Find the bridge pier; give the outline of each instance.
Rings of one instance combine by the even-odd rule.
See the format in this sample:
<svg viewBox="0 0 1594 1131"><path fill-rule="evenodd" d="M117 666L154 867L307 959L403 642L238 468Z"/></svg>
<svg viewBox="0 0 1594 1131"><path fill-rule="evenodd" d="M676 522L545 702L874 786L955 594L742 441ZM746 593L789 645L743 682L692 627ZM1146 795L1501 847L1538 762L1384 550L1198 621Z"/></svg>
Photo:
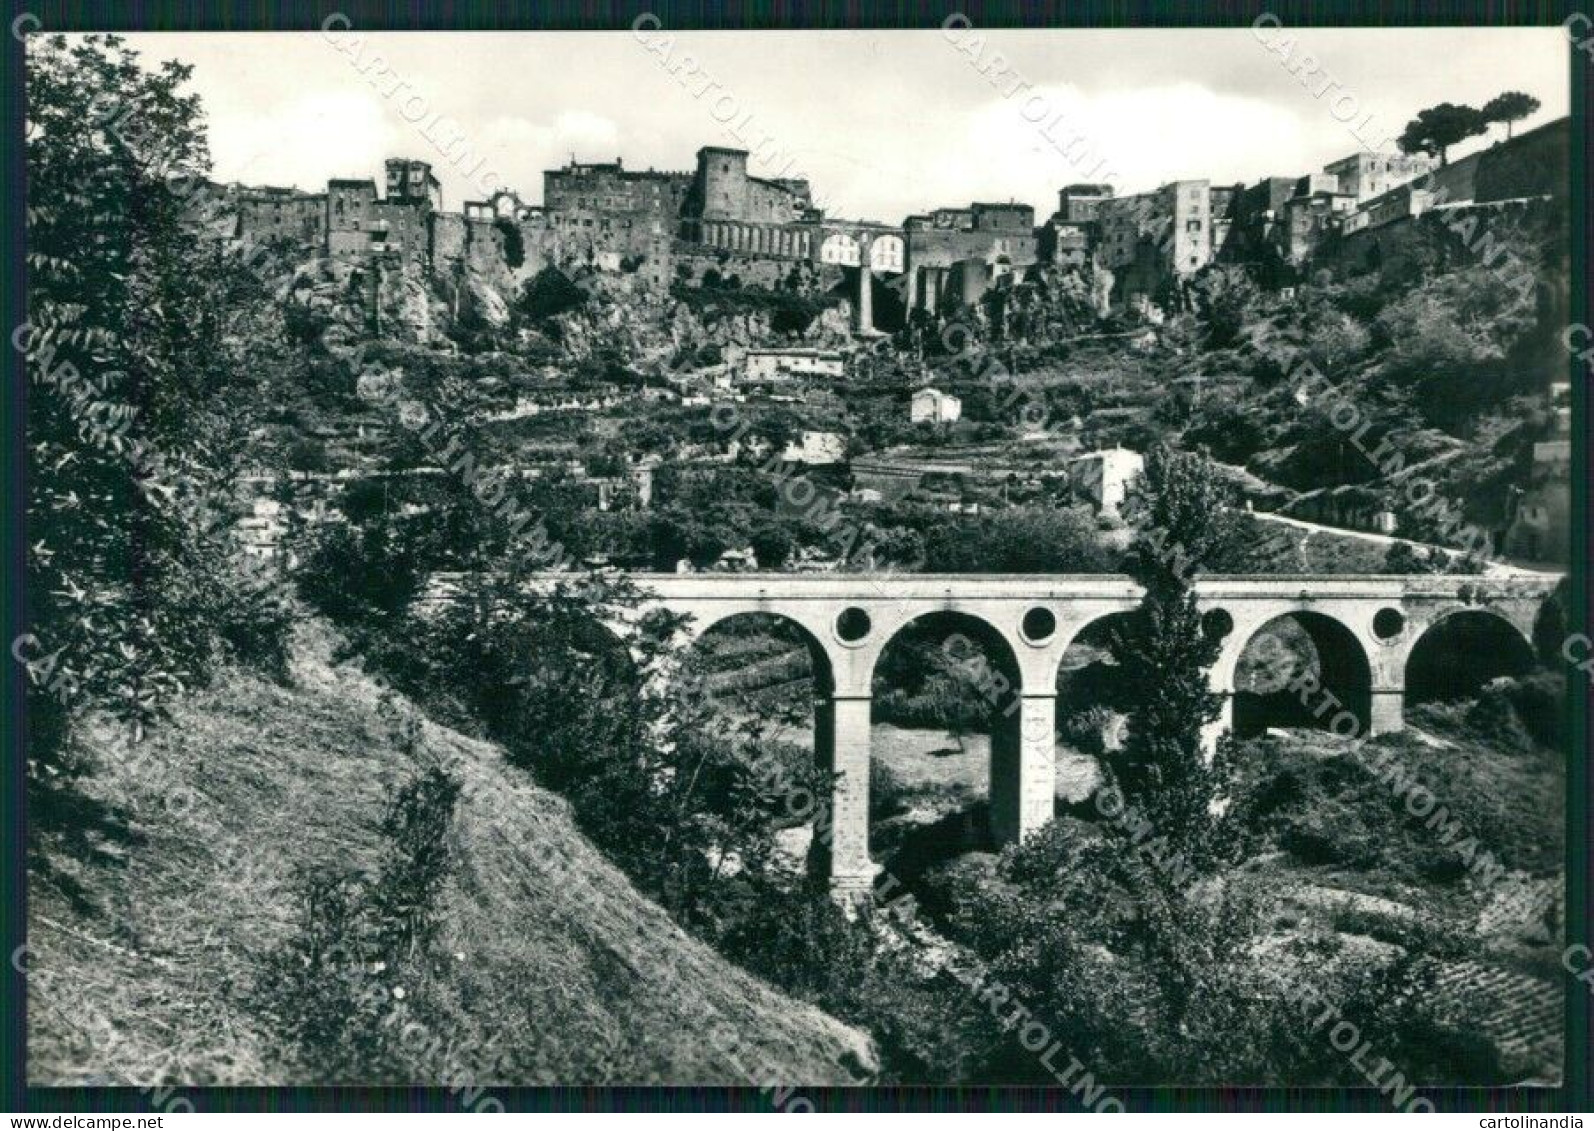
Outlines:
<svg viewBox="0 0 1594 1131"><path fill-rule="evenodd" d="M872 273L868 260L868 246L862 249L859 273L858 314L857 313L858 328L859 332L868 332L873 330L872 314Z"/></svg>
<svg viewBox="0 0 1594 1131"><path fill-rule="evenodd" d="M822 768L833 775L826 813L815 829L818 858L834 895L845 898L870 891L876 873L869 854L869 789L871 698L867 695L832 695L816 702L816 747Z"/></svg>
<svg viewBox="0 0 1594 1131"><path fill-rule="evenodd" d="M1016 710L1000 719L992 735L989 784L990 824L993 839L999 846L1018 843L1053 819L1056 787L1055 752L1056 694L1024 694L1015 702Z"/></svg>
<svg viewBox="0 0 1594 1131"><path fill-rule="evenodd" d="M1370 694L1369 713L1369 733L1373 735L1396 732L1404 729L1404 705L1405 687L1373 687Z"/></svg>

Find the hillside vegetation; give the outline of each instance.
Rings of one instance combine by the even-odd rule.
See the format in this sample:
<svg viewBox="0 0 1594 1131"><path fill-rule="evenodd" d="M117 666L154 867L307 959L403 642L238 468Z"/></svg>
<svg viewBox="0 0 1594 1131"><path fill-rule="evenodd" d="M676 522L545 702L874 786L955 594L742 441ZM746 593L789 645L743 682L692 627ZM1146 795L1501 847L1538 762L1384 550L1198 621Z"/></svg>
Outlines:
<svg viewBox="0 0 1594 1131"><path fill-rule="evenodd" d="M312 624L298 631L291 683L285 687L233 669L177 708L171 723L128 752L105 721L85 728L77 754L96 763L85 783L84 821L41 844L31 889L30 1080L43 1084L84 1083L108 1072L127 1084L455 1083L466 1089L497 1084L839 1084L863 1080L873 1061L868 1039L817 1010L782 996L687 935L598 853L572 825L568 805L505 764L499 748L419 719L408 703L350 667L334 665L326 631ZM435 961L368 974L392 995L392 1009L377 1009L378 1024L409 1035L351 1063L352 1078L331 1075L326 1060L290 1039L295 1003L282 998L280 964L300 956L306 877L327 872L373 874L388 855L383 812L407 778L441 768L461 786L436 897Z"/></svg>

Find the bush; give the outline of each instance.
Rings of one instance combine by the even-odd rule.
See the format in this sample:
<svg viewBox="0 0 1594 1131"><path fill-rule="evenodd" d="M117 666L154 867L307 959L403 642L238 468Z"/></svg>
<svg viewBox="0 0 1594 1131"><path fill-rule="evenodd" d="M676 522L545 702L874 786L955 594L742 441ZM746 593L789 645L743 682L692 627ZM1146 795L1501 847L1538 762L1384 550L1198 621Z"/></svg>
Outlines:
<svg viewBox="0 0 1594 1131"><path fill-rule="evenodd" d="M1122 716L1108 707L1098 704L1070 714L1065 721L1062 728L1065 739L1082 752L1099 757L1107 752L1108 735L1117 731L1121 725Z"/></svg>
<svg viewBox="0 0 1594 1131"><path fill-rule="evenodd" d="M497 218L493 224L503 238L505 263L512 271L519 268L525 263L525 247L523 238L518 225L505 218Z"/></svg>
<svg viewBox="0 0 1594 1131"><path fill-rule="evenodd" d="M449 869L449 834L461 784L446 771L435 766L410 778L390 799L380 826L384 853L377 873L314 871L298 877L295 886L300 915L299 929L288 945L271 957L261 993L266 1012L277 1020L302 1071L312 1081L412 1083L427 1067L416 1063L405 1031L431 1015L432 953L440 894Z"/></svg>
<svg viewBox="0 0 1594 1131"><path fill-rule="evenodd" d="M532 320L545 320L575 309L585 304L588 295L559 270L551 266L543 269L526 284L515 307L521 315Z"/></svg>
<svg viewBox="0 0 1594 1131"><path fill-rule="evenodd" d="M1508 678L1493 682L1485 688L1485 694L1499 694L1509 702L1525 730L1539 746L1561 751L1566 738L1567 685L1565 674L1552 668L1516 678Z"/></svg>
<svg viewBox="0 0 1594 1131"><path fill-rule="evenodd" d="M1252 956L1261 934L1256 908L1233 886L1167 884L1121 836L1062 818L1001 857L1002 885L971 893L954 920L958 934L989 968L985 981L1004 986L1055 1034L1066 1035L1068 1049L1100 1079L1119 1081L1161 1079L1232 1084L1314 1079L1309 1035L1288 1006L1275 1000L1277 954L1260 963ZM980 1076L1008 1083L1045 1083L1047 1071L1016 1041L1016 1032L998 1034ZM1318 979L1321 955L1307 954L1290 962L1306 981Z"/></svg>
<svg viewBox="0 0 1594 1131"><path fill-rule="evenodd" d="M305 472L325 472L330 465L324 444L313 436L297 440L290 446L285 458L289 470Z"/></svg>
<svg viewBox="0 0 1594 1131"><path fill-rule="evenodd" d="M290 636L297 614L285 595L274 585L253 584L247 579L241 579L221 615L219 627L220 635L237 661L280 681L288 677L290 651Z"/></svg>
<svg viewBox="0 0 1594 1131"><path fill-rule="evenodd" d="M796 889L760 888L749 902L746 916L717 941L722 951L739 964L791 994L871 1033L882 1069L878 1083L978 1082L977 1069L990 1058L983 1053L998 1035L989 1014L962 985L945 973L927 973L894 933L886 918L891 912L867 909L850 917L820 888L805 885Z"/></svg>
<svg viewBox="0 0 1594 1131"><path fill-rule="evenodd" d="M321 528L296 574L300 592L313 607L341 624L360 623L403 610L420 587L421 573L414 549L408 545L397 526L385 524L362 529L345 524L329 524Z"/></svg>
<svg viewBox="0 0 1594 1131"><path fill-rule="evenodd" d="M940 522L926 533L925 568L931 572L1035 573L1064 572L1090 573L1107 571L1111 560L1099 541L1092 516L1086 508L1013 507L971 519Z"/></svg>

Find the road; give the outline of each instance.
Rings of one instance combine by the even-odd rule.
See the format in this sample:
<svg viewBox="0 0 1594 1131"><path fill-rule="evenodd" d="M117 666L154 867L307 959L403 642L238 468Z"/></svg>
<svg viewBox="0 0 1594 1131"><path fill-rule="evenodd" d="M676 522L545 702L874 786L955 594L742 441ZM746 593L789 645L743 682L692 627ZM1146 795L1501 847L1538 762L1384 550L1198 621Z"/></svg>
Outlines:
<svg viewBox="0 0 1594 1131"><path fill-rule="evenodd" d="M1251 515L1260 520L1290 526L1308 533L1320 533L1355 539L1387 547L1402 542L1420 548L1440 551L1453 556L1459 556L1460 552L1455 549L1372 532L1324 525L1268 512L1250 511ZM1556 571L1534 569L1498 560L1489 559L1484 574L1491 576L1531 575L1540 576Z"/></svg>

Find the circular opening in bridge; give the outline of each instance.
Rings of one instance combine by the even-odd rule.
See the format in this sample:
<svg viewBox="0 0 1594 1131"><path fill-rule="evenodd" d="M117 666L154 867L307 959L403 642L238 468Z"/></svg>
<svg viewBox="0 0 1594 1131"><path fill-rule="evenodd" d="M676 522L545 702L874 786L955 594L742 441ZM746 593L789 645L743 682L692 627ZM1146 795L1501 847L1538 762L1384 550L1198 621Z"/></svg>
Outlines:
<svg viewBox="0 0 1594 1131"><path fill-rule="evenodd" d="M1385 641L1393 640L1405 629L1406 618L1399 610L1392 608L1383 608L1376 613L1373 620L1373 630L1378 639Z"/></svg>
<svg viewBox="0 0 1594 1131"><path fill-rule="evenodd" d="M859 607L848 607L836 617L835 628L838 638L847 643L856 643L863 640L870 632L872 623L867 613Z"/></svg>
<svg viewBox="0 0 1594 1131"><path fill-rule="evenodd" d="M1021 630L1026 640L1033 642L1040 642L1050 638L1055 633L1057 625L1056 618L1052 611L1043 607L1033 607L1025 613L1021 623Z"/></svg>
<svg viewBox="0 0 1594 1131"><path fill-rule="evenodd" d="M1208 611L1202 617L1202 629L1207 638L1220 640L1228 636L1234 630L1234 621L1232 616L1226 609L1217 608Z"/></svg>

